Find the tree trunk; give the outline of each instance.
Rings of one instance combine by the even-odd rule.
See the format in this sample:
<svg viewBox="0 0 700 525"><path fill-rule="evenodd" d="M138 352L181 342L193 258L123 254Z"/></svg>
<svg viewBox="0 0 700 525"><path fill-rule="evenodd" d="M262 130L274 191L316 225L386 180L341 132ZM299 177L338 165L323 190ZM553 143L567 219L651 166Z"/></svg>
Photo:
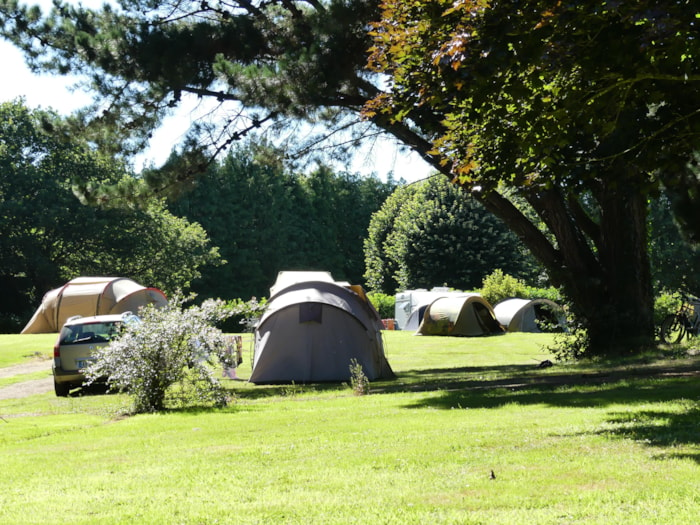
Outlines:
<svg viewBox="0 0 700 525"><path fill-rule="evenodd" d="M654 343L653 294L647 244L647 205L645 196L633 188L627 187L605 192L599 198L601 209L601 238L598 257L603 274L600 302L601 308L596 309L590 318L588 330L592 349L599 349L604 353L631 353L650 346Z"/></svg>
<svg viewBox="0 0 700 525"><path fill-rule="evenodd" d="M587 330L589 338L589 354L611 355L638 351L653 344L653 298L646 237L646 222L647 210L645 197L632 189L619 188L614 191L601 191L597 200L600 216L598 222L584 215L583 208L575 199L566 197L554 188L526 196L557 241L556 249L542 233L505 198L495 193L482 196L481 200L488 209L503 220L518 235L547 270L554 284L561 286L571 302L578 319Z"/></svg>
<svg viewBox="0 0 700 525"><path fill-rule="evenodd" d="M579 321L589 334L589 354L610 355L640 351L654 343L653 300L646 233L647 206L645 193L635 186L608 188L602 182L595 196L599 216L589 217L578 196L552 189L529 193L524 187L519 190L536 211L556 240L556 246L512 203L497 191L472 193L487 209L502 220L523 242L546 269L553 283L563 288ZM448 165L431 155L432 144L400 124L383 122L378 124L421 154L426 161L449 179L454 179Z"/></svg>

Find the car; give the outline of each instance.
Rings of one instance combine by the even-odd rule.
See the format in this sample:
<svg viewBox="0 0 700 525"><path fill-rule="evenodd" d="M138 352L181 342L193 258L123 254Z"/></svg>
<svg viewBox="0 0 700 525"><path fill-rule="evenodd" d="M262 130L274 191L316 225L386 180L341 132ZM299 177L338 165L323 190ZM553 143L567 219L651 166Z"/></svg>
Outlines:
<svg viewBox="0 0 700 525"><path fill-rule="evenodd" d="M84 370L93 359L93 353L97 348L109 345L111 340L118 336L124 323L135 321L137 317L130 312L121 314L90 316L89 317L75 316L68 319L62 327L54 346L52 367L55 393L57 397L67 397L71 389L82 386L85 379Z"/></svg>

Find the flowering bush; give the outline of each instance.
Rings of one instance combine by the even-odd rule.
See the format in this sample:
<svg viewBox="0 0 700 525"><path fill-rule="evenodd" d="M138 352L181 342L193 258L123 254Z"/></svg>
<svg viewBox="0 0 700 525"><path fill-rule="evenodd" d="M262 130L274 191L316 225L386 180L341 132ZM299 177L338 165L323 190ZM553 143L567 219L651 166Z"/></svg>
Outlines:
<svg viewBox="0 0 700 525"><path fill-rule="evenodd" d="M183 308L184 298L177 294L165 308L157 309L148 306L140 312L141 322L126 323L121 336L109 345L98 350L92 356L96 359L85 371L88 384L106 378L111 390L126 391L133 397L135 412L154 412L164 409L167 400L186 405L207 403L223 407L228 401L226 391L214 374L214 366L236 367L236 363L230 362L232 353L228 347L230 341L213 325L229 315L221 301L206 300L202 305Z"/></svg>
<svg viewBox="0 0 700 525"><path fill-rule="evenodd" d="M239 332L240 325L244 325L244 330L248 332L253 332L256 324L264 312L267 306L267 299L263 298L259 300L253 296L248 302L239 299L235 299L225 303L224 307L227 311L230 318L228 325L231 326L231 321L236 321L236 324L232 326L232 331Z"/></svg>

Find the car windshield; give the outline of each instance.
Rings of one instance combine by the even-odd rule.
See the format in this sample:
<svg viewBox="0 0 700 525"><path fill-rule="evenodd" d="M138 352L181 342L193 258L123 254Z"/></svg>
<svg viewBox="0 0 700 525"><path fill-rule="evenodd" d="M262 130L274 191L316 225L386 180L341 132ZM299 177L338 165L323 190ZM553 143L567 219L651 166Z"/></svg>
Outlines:
<svg viewBox="0 0 700 525"><path fill-rule="evenodd" d="M104 342L109 341L119 333L121 322L96 322L97 323L71 325L63 327L61 334L60 344L81 344L93 342Z"/></svg>

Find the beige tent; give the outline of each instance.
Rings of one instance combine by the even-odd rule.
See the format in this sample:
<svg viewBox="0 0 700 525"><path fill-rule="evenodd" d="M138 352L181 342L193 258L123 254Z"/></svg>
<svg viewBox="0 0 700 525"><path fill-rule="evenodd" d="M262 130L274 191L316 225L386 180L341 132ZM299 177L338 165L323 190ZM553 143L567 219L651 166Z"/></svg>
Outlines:
<svg viewBox="0 0 700 525"><path fill-rule="evenodd" d="M150 304L163 307L167 302L165 295L159 289L143 287L131 279L111 277L80 277L70 281L60 288L51 290L44 295L41 305L21 332L23 334L58 332L68 318L77 315L85 316L117 314L129 311L136 313L140 307Z"/></svg>
<svg viewBox="0 0 700 525"><path fill-rule="evenodd" d="M462 296L450 297L443 297L436 299L426 308L420 325L416 333L418 335L467 336L482 336L503 333L503 328L496 319L491 305L478 294L466 294Z"/></svg>
<svg viewBox="0 0 700 525"><path fill-rule="evenodd" d="M353 359L358 362L369 380L392 377L393 373L384 353L381 331L383 327L379 316L360 287L336 282L325 272L318 274L306 272L281 272L271 292L267 307L256 328L253 367L250 381L254 383L271 383L345 381L350 379L350 366Z"/></svg>
<svg viewBox="0 0 700 525"><path fill-rule="evenodd" d="M497 320L510 332L537 332L562 330L565 324L563 309L556 303L547 299L535 299L531 300L518 298L512 298L501 301L493 307Z"/></svg>

